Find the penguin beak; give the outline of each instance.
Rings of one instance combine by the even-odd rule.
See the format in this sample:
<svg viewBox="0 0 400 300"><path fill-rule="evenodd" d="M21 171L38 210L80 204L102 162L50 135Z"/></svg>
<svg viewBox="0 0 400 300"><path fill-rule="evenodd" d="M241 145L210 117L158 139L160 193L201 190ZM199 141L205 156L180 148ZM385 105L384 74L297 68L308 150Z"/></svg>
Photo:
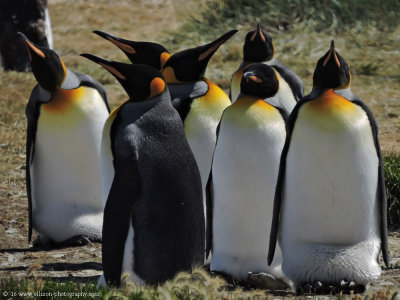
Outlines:
<svg viewBox="0 0 400 300"><path fill-rule="evenodd" d="M18 36L22 38L25 42L27 47L30 60L31 62L32 60L32 55L35 55L42 58L43 59L47 58L46 57L43 51L38 48L38 46L34 45L23 33L19 32L18 32Z"/></svg>
<svg viewBox="0 0 400 300"><path fill-rule="evenodd" d="M336 64L340 69L341 65L341 64L337 56L334 45L334 41L332 38L331 43L330 50L328 56L326 58L323 63L323 67L325 67L326 66L328 62L331 58L333 56L334 59Z"/></svg>
<svg viewBox="0 0 400 300"><path fill-rule="evenodd" d="M201 61L211 57L222 44L223 44L237 32L239 31L237 30L231 30L216 40L204 46L207 49L199 55L198 60L199 61Z"/></svg>
<svg viewBox="0 0 400 300"><path fill-rule="evenodd" d="M262 32L261 27L259 23L257 23L257 27L250 39L250 41L254 41L254 39L255 39L257 35L259 35L262 41L265 42L266 40L266 39L263 33Z"/></svg>
<svg viewBox="0 0 400 300"><path fill-rule="evenodd" d="M134 54L136 53L135 49L131 46L127 44L127 41L102 31L101 31L96 30L92 32L94 33L105 39L109 41L118 47L123 51L130 54Z"/></svg>
<svg viewBox="0 0 400 300"><path fill-rule="evenodd" d="M126 80L125 76L119 71L114 67L112 65L112 61L107 60L97 56L90 54L88 54L84 53L86 54L81 54L81 56L86 58L100 65L115 76L116 77L121 80Z"/></svg>

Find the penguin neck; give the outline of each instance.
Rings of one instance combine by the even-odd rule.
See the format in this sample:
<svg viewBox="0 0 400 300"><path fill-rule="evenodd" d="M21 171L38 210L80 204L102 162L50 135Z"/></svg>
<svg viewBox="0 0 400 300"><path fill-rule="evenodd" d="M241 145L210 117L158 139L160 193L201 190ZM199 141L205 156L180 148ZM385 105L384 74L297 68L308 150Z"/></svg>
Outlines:
<svg viewBox="0 0 400 300"><path fill-rule="evenodd" d="M275 59L275 53L270 57L260 61L247 61L243 59L242 63L243 67L243 68L250 64L255 63L269 63Z"/></svg>
<svg viewBox="0 0 400 300"><path fill-rule="evenodd" d="M74 106L74 105L82 100L84 96L84 87L71 90L67 90L60 88L56 88L51 94L51 98L49 102L43 104L43 109L50 113L57 114L63 114Z"/></svg>
<svg viewBox="0 0 400 300"><path fill-rule="evenodd" d="M207 92L209 88L209 83L208 79L204 78L204 79L194 82L190 83L172 84L168 84L169 91L172 99L187 97L191 98L191 99L199 97L207 93Z"/></svg>
<svg viewBox="0 0 400 300"><path fill-rule="evenodd" d="M160 102L165 101L169 101L170 99L168 88L166 88L163 92L157 95L150 99L140 100L142 101L134 101L131 96L125 103L133 106L140 110L142 108L152 107L153 106Z"/></svg>
<svg viewBox="0 0 400 300"><path fill-rule="evenodd" d="M65 68L65 73L66 71L65 77L61 85L61 88L65 90L70 90L78 88L80 85L80 81L78 76L77 73L74 72L67 68Z"/></svg>

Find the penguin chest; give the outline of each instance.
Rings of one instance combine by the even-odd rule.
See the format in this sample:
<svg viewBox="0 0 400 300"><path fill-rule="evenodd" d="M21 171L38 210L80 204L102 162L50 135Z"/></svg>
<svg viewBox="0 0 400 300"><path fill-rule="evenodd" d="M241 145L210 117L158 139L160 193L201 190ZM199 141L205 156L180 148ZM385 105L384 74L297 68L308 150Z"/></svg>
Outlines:
<svg viewBox="0 0 400 300"><path fill-rule="evenodd" d="M104 123L108 115L107 109L99 93L93 88L81 87L75 90L62 90L55 92L50 102L41 106L37 126L36 139L34 147L34 156L30 166L31 172L34 217L35 223L39 222L40 216L50 213L54 219L61 224L68 218L74 215L80 215L90 211L102 212L104 205L100 197L100 146L101 134Z"/></svg>
<svg viewBox="0 0 400 300"><path fill-rule="evenodd" d="M184 122L184 130L190 147L194 155L200 171L203 189L205 188L211 167L211 163L216 141L216 130L223 112L230 104L228 96L217 86L208 81L209 87L209 91L204 96L194 99L189 112Z"/></svg>
<svg viewBox="0 0 400 300"><path fill-rule="evenodd" d="M229 252L232 257L249 258L254 262L265 261L267 255L269 230L271 222L275 188L279 167L279 160L286 136L285 123L278 110L261 99L249 97L241 97L224 112L214 156L212 171L213 177L213 197L214 205L213 218L214 226L213 233L214 239L213 266L217 268L220 260L225 261L224 255ZM266 268L265 263L260 264Z"/></svg>
<svg viewBox="0 0 400 300"><path fill-rule="evenodd" d="M287 240L296 240L308 243L331 244L353 244L377 235L378 221L376 194L378 177L378 159L371 128L367 114L361 107L336 94L332 90L328 90L317 98L304 104L299 111L294 127L287 156L283 206L282 239Z"/></svg>

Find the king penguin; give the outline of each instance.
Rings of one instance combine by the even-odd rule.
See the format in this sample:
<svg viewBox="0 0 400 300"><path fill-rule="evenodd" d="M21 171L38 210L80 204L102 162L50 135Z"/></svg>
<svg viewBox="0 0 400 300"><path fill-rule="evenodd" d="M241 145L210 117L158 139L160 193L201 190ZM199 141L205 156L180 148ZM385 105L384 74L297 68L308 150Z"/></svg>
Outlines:
<svg viewBox="0 0 400 300"><path fill-rule="evenodd" d="M184 125L186 137L193 152L201 175L205 213L208 228L211 220L207 215L210 205L206 203L205 189L211 168L212 158L216 141L216 130L222 114L226 107L230 105L229 97L215 84L206 78L204 76L208 63L212 56L218 49L224 43L238 31L232 30L210 43L205 45L181 51L172 55L165 64L163 69L163 73L169 88L173 105L180 115ZM211 236L208 231L207 236Z"/></svg>
<svg viewBox="0 0 400 300"><path fill-rule="evenodd" d="M96 30L92 32L105 39L109 41L122 50L131 62L135 64L143 64L148 65L155 68L161 72L164 65L171 55L165 47L157 43L151 42L133 41L117 37L102 31Z"/></svg>
<svg viewBox="0 0 400 300"><path fill-rule="evenodd" d="M289 115L295 105L304 95L304 89L302 80L298 77L294 71L290 69L275 57L275 48L271 36L261 28L260 24L257 24L257 28L255 30L248 32L245 38L245 42L243 48L243 60L238 69L234 73L231 80L230 98L232 102L235 102L240 92L240 84L244 69L249 63L261 62L273 67L278 74L280 79L280 85L279 92L274 97L274 101L278 101Z"/></svg>
<svg viewBox="0 0 400 300"><path fill-rule="evenodd" d="M47 247L57 244L80 244L87 240L97 241L101 240L102 219L105 202L101 196L100 157L100 144L103 125L109 114L109 109L105 90L103 86L88 75L78 74L67 68L59 56L53 50L35 45L21 33L19 33L26 43L33 73L38 83L34 88L26 107L27 127L26 160L26 181L29 209L29 243L34 228L39 234L36 244Z"/></svg>
<svg viewBox="0 0 400 300"><path fill-rule="evenodd" d="M112 124L110 132L111 148L115 173L104 211L102 258L104 274L99 283L120 285L122 273L129 273L129 279L139 284L157 284L173 277L177 272L190 270L192 266L203 264L205 242L203 206L200 175L193 155L186 139L181 119L171 103L170 96L163 75L154 68L144 65L113 62L88 54L82 55L99 64L115 76L129 95L129 99L111 113Z"/></svg>
<svg viewBox="0 0 400 300"><path fill-rule="evenodd" d="M271 226L275 188L278 175L280 156L284 145L286 134L286 121L287 115L284 110L267 102L279 91L279 82L277 72L269 66L261 63L256 63L246 66L241 82L241 93L237 100L225 110L220 121L216 146L212 166L212 170L207 187L207 194L213 204L212 217L212 249L213 253L210 270L225 273L238 280L246 280L249 272L256 273L268 273L278 280L287 280L281 270L281 257L276 257L272 266L268 267L267 263L269 230Z"/></svg>
<svg viewBox="0 0 400 300"><path fill-rule="evenodd" d="M337 53L332 40L330 50L318 61L313 77L313 91L296 105L289 119L287 137L282 155L274 205L274 212L270 238L269 263L273 260L276 242L279 237L283 258L283 273L292 280L299 292L309 284L317 282L317 286L334 286L340 289L342 284L352 282L353 289L363 291L369 283L380 276L379 254L382 250L384 262L388 265L387 224L386 200L382 158L378 138L378 127L372 113L362 100L352 93L350 87L351 77L347 62Z"/></svg>

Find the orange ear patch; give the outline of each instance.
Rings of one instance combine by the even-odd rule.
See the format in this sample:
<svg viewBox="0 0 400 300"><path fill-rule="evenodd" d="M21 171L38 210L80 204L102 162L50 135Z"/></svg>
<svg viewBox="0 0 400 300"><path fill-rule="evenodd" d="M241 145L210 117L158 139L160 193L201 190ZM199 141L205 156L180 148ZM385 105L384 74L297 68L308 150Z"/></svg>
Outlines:
<svg viewBox="0 0 400 300"><path fill-rule="evenodd" d="M60 59L64 73L64 76L63 81L64 81L67 75L67 69L64 63L61 58Z"/></svg>
<svg viewBox="0 0 400 300"><path fill-rule="evenodd" d="M150 94L148 98L149 99L150 99L162 93L165 89L165 84L164 80L159 77L157 77L153 79L150 84Z"/></svg>
<svg viewBox="0 0 400 300"><path fill-rule="evenodd" d="M172 55L166 52L162 52L164 53L161 53L160 59L161 65L161 69L163 68L165 64L171 56Z"/></svg>
<svg viewBox="0 0 400 300"><path fill-rule="evenodd" d="M175 83L179 83L179 82L176 78L175 73L172 67L168 66L163 70L163 74L165 79L168 84Z"/></svg>
<svg viewBox="0 0 400 300"><path fill-rule="evenodd" d="M122 75L118 70L111 66L101 63L98 63L110 72L116 76L121 79L126 80L125 76Z"/></svg>
<svg viewBox="0 0 400 300"><path fill-rule="evenodd" d="M124 51L131 54L135 54L136 52L134 48L128 45L114 39L110 37L106 38L115 45Z"/></svg>
<svg viewBox="0 0 400 300"><path fill-rule="evenodd" d="M26 42L29 48L33 50L37 55L43 58L45 58L46 57L44 53L39 49L27 40L26 41ZM31 60L31 56L29 52L29 54Z"/></svg>

